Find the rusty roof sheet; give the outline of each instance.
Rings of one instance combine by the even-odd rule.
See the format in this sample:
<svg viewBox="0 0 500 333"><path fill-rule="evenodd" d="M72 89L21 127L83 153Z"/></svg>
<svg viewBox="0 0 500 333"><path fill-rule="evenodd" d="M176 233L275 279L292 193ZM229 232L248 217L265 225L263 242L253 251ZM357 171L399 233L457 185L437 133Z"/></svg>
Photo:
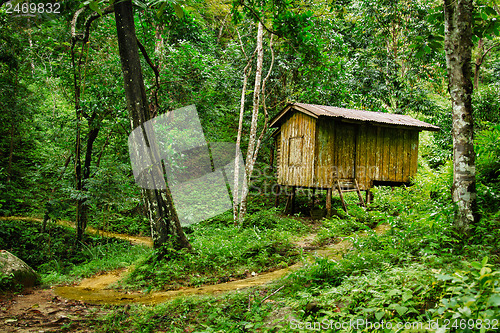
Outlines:
<svg viewBox="0 0 500 333"><path fill-rule="evenodd" d="M366 111L327 106L301 103L291 103L271 121L269 126L274 127L278 124L280 119L292 108L298 110L315 117L324 116L351 120L356 121L378 123L397 126L405 126L417 128L424 130L436 131L440 129L439 127L413 118L407 115L393 114L389 113Z"/></svg>

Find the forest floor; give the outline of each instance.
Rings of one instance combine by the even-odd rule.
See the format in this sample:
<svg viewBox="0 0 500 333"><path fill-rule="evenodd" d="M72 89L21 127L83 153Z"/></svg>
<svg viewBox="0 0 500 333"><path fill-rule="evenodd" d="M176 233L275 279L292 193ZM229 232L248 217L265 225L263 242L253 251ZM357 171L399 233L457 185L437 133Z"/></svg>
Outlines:
<svg viewBox="0 0 500 333"><path fill-rule="evenodd" d="M121 269L103 273L87 278L72 286L51 286L47 288L38 288L26 290L20 293L16 293L0 295L0 332L58 332L62 331L81 332L92 332L93 321L110 311L105 305L125 305L135 303L151 305L162 303L175 298L192 295L217 294L265 284L278 279L303 265L301 261L289 267L268 272L244 279L219 284L196 287L181 288L177 290L148 292L128 292L112 289L113 284L125 276L130 269ZM352 244L348 238L344 238L340 242L318 248L313 245L316 237L315 229L313 224L312 233L294 240L293 244L304 251L311 260L313 255L334 259L338 259L351 248ZM106 233L100 230L89 228L87 232L130 240L133 244L150 245L152 241L145 237L140 237L111 233ZM390 227L386 225L380 225L373 230L380 235ZM72 224L63 221L64 224ZM367 233L362 231L360 235Z"/></svg>

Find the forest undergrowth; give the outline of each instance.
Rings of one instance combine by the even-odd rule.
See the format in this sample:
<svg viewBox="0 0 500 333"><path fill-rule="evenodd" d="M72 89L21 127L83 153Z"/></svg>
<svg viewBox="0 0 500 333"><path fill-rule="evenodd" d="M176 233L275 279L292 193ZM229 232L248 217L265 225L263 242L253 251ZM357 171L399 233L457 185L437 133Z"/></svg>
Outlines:
<svg viewBox="0 0 500 333"><path fill-rule="evenodd" d="M332 328L337 323L350 322L385 323L385 329L359 326L344 331L394 332L386 326L396 327L398 323L409 323L418 328L419 323L442 327L431 331L444 332L443 324L458 332L490 332L500 320L500 216L490 192L480 192L482 218L467 237L457 234L451 226L454 208L447 189L451 180L451 166L445 163L436 173L421 160L418 176L411 187L390 188L382 187L374 189L375 201L365 209L355 205L356 197L347 196L349 211L345 215L335 199L336 214L316 224L314 244L324 244L348 238L353 245L340 261L319 257L288 276L268 285L228 293L223 295L186 297L155 306L112 306L107 309L111 312L92 324L93 329L106 332L190 332L307 331L312 327ZM295 217L284 217L275 209L264 209L250 215L243 226L236 228L231 223L231 217L223 215L191 228L188 233L197 253L177 255L159 261L151 260L155 253L143 255L134 272L122 285L131 288L163 289L178 288L179 278L188 284L224 282L221 277L237 278L238 269L257 270L264 267L287 265L297 259L298 254L289 241L292 235L311 233L301 213L309 204L307 197L298 197L298 212ZM384 234L379 235L369 230L379 224L387 224L391 228ZM367 236L355 236L356 232L365 230ZM253 197L254 204L259 206L260 197ZM426 332L421 328L408 332Z"/></svg>

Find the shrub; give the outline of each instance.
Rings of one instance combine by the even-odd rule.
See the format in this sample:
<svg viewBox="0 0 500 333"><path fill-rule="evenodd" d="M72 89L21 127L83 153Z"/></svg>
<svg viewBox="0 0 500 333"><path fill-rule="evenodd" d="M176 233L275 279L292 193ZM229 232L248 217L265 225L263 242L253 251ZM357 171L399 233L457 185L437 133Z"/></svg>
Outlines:
<svg viewBox="0 0 500 333"><path fill-rule="evenodd" d="M500 271L493 271L492 266L488 264L488 257L486 257L480 262L473 262L469 264L469 270L458 271L451 275L447 274L436 274L437 280L442 282L446 289L444 294L436 308L429 311L433 318L443 325L448 324L448 327L459 328L464 332L487 331L486 322L492 323L495 319L497 324L500 319Z"/></svg>

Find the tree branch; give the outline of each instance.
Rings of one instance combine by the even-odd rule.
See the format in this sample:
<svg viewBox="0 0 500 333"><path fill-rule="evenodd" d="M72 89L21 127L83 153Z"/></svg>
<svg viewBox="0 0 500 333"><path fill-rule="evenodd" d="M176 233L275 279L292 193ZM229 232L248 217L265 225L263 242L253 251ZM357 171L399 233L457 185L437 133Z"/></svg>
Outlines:
<svg viewBox="0 0 500 333"><path fill-rule="evenodd" d="M159 110L158 93L160 87L159 80L159 78L160 74L158 68L158 66L154 64L148 55L146 50L144 46L140 43L140 41L136 38L138 46L145 59L148 64L152 69L154 71L155 77L155 86L154 97L157 110L158 108Z"/></svg>
<svg viewBox="0 0 500 333"><path fill-rule="evenodd" d="M85 29L83 34L76 33L76 26L79 15L89 6L85 6L76 11L71 22L71 35L73 39L83 41L84 44L88 42L90 34L90 27L94 20L103 16L113 13L114 9L113 5L110 5L103 10L102 15L94 11L86 20L84 25Z"/></svg>
<svg viewBox="0 0 500 333"><path fill-rule="evenodd" d="M482 55L480 61L481 65L486 55L494 48L498 46L500 46L500 43L496 43L494 44L487 49L486 50Z"/></svg>
<svg viewBox="0 0 500 333"><path fill-rule="evenodd" d="M154 65L152 61L148 55L146 50L145 48L137 38L136 37L137 43L137 44L146 61L150 67L151 67L155 74L156 80L155 80L157 85L158 83L159 75L158 66Z"/></svg>
<svg viewBox="0 0 500 333"><path fill-rule="evenodd" d="M282 35L273 30L272 30L266 26L260 17L253 8L250 7L243 2L240 4L247 9L252 15L252 16L260 22L265 30L271 34L275 35L279 37L283 37Z"/></svg>

